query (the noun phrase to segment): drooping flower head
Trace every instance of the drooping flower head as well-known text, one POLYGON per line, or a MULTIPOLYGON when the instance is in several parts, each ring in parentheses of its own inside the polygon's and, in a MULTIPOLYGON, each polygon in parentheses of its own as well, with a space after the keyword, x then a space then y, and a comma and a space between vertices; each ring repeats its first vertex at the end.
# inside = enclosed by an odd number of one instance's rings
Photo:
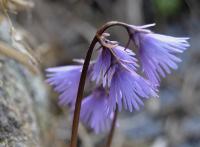
POLYGON ((137 47, 139 51, 139 58, 142 65, 142 67, 143 71, 148 79, 155 85, 159 85, 160 81, 160 76, 165 77, 167 73, 171 73, 171 69, 176 69, 178 68, 177 63, 182 61, 181 60, 181 59, 177 57, 176 53, 181 53, 186 50, 189 46, 189 43, 186 41, 190 38, 182 37, 173 37, 154 33, 149 30, 144 28, 146 28, 152 26, 156 24, 149 24, 151 25, 147 25, 138 27, 130 25, 130 30, 132 39, 137 47))
POLYGON ((109 91, 109 106, 108 108, 110 113, 114 111, 116 107, 118 104, 120 112, 122 110, 122 106, 129 111, 138 110, 140 105, 143 105, 141 98, 148 98, 153 96, 157 96, 156 93, 156 89, 145 79, 138 74, 136 73, 138 65, 137 62, 136 64, 137 60, 134 56, 136 55, 129 49, 125 48, 121 46, 117 46, 113 48, 103 48, 100 50, 100 54, 95 64, 94 63, 93 75, 94 79, 97 79, 97 83, 101 78, 105 86, 107 82, 107 84, 110 90, 109 91), (99 74, 99 73, 103 73, 104 74, 99 74))
POLYGON ((116 104, 117 104, 120 111, 122 110, 122 106, 124 106, 125 109, 130 111, 131 112, 134 110, 139 110, 140 106, 144 104, 143 103, 142 99, 147 99, 151 97, 157 97, 156 90, 157 92, 156 88, 153 87, 150 82, 139 75, 135 72, 131 72, 121 67, 117 67, 117 71, 113 76, 111 82, 110 91, 109 104, 110 112, 114 111, 116 108, 116 104))
POLYGON ((81 121, 85 124, 91 127, 95 132, 96 133, 108 131, 110 127, 112 120, 112 112, 109 116, 107 112, 108 102, 108 93, 106 93, 105 89, 104 89, 101 87, 97 88, 92 92, 92 94, 83 99, 82 104, 81 112, 80 117, 81 121))
POLYGON ((93 64, 92 76, 92 80, 97 82, 96 83, 96 84, 100 84, 103 83, 104 88, 108 82, 109 83, 110 83, 110 79, 113 77, 111 77, 114 69, 110 69, 112 60, 111 55, 109 51, 110 50, 104 50, 101 48, 98 52, 98 56, 94 65, 93 64))
POLYGON ((99 81, 103 82, 103 86, 105 87, 106 85, 110 86, 111 80, 113 75, 115 71, 115 64, 119 64, 119 63, 123 66, 127 68, 130 68, 130 70, 136 70, 136 69, 138 66, 137 62, 136 64, 137 59, 134 56, 136 55, 129 49, 125 49, 124 47, 120 46, 115 46, 117 47, 109 48, 111 49, 102 47, 99 51, 99 55, 94 65, 92 73, 92 80, 96 80, 97 83, 101 82, 99 81))
MULTIPOLYGON (((118 106, 120 112, 123 108, 132 112, 134 110, 139 110, 140 106, 144 105, 143 100, 152 97, 157 97, 157 88, 160 84, 161 76, 165 78, 166 73, 170 73, 172 69, 177 69, 177 63, 182 61, 177 57, 177 53, 181 53, 189 47, 188 38, 178 38, 154 33, 146 28, 156 25, 151 23, 150 25, 140 26, 126 25, 127 29, 129 30, 130 38, 133 42, 138 50, 139 63, 141 63, 142 71, 145 74, 140 74, 138 61, 134 52, 126 47, 123 47, 110 41, 105 38, 105 34, 100 37, 99 36, 101 47, 98 51, 98 56, 96 60, 90 64, 87 76, 87 81, 95 81, 97 85, 90 85, 91 94, 89 96, 85 97, 81 104, 82 108, 81 109, 80 120, 95 131, 96 133, 108 130, 111 124, 113 112, 115 111, 118 106)), ((53 68, 48 68, 47 73, 48 83, 54 86, 56 91, 60 93, 60 103, 69 105, 73 111, 74 110, 77 93, 82 69, 82 65, 75 66, 69 66, 53 68)))
POLYGON ((47 71, 47 81, 50 85, 55 86, 55 92, 56 90, 59 94, 60 93, 59 99, 59 103, 63 105, 74 105, 76 99, 78 87, 79 82, 82 68, 82 65, 76 65, 72 66, 65 66, 61 67, 49 68, 45 71, 47 71))

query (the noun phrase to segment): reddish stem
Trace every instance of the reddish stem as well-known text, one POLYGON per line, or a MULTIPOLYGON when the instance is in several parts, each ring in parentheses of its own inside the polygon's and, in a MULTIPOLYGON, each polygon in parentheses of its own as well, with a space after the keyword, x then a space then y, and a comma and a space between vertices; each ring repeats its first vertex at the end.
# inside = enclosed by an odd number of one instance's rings
POLYGON ((91 43, 86 55, 85 62, 84 62, 82 71, 79 84, 77 96, 75 105, 75 109, 74 114, 72 128, 71 138, 70 147, 77 147, 77 141, 78 129, 80 113, 81 108, 81 104, 83 96, 84 89, 85 83, 86 78, 89 65, 93 50, 96 44, 99 40, 99 37, 103 34, 105 30, 113 26, 117 26, 116 25, 125 27, 126 29, 128 26, 128 25, 124 23, 115 21, 110 21, 101 27, 97 32, 91 43))
POLYGON ((115 130, 117 118, 118 112, 118 108, 117 106, 115 112, 114 117, 112 123, 112 124, 108 137, 106 144, 106 147, 110 147, 111 145, 115 130))
POLYGON ((74 114, 73 121, 71 137, 71 141, 70 146, 73 147, 77 147, 77 139, 78 131, 79 119, 80 115, 81 105, 84 89, 85 83, 87 72, 89 65, 93 50, 94 47, 97 42, 98 41, 96 37, 95 36, 89 48, 86 56, 85 61, 83 65, 82 73, 81 74, 80 81, 78 89, 77 97, 76 101, 74 114))

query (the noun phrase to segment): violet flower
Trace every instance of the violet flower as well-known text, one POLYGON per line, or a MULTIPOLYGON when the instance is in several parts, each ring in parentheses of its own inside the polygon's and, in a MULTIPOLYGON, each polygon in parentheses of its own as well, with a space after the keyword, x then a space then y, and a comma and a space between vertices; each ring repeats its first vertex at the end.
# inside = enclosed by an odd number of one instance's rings
POLYGON ((81 112, 80 117, 81 121, 88 126, 89 126, 93 129, 95 133, 103 132, 108 131, 112 122, 112 112, 108 117, 107 113, 108 101, 108 95, 105 90, 101 87, 98 88, 96 88, 92 93, 92 94, 83 99, 82 104, 81 112))
POLYGON ((93 70, 91 74, 92 76, 92 80, 95 80, 97 84, 98 83, 103 83, 104 88, 107 84, 108 87, 110 87, 111 80, 113 75, 115 72, 115 64, 120 64, 125 67, 130 69, 131 70, 135 71, 138 66, 137 61, 137 60, 134 56, 136 55, 129 49, 125 49, 125 48, 121 46, 117 46, 113 48, 106 48, 102 47, 98 52, 99 54, 97 59, 93 66, 93 70))
POLYGON ((143 103, 142 99, 147 99, 151 97, 158 97, 156 93, 157 90, 151 85, 151 83, 133 71, 131 72, 126 69, 125 69, 122 67, 118 67, 117 66, 116 71, 112 78, 111 83, 110 89, 109 94, 110 92, 109 101, 109 108, 110 112, 114 111, 116 108, 116 103, 118 106, 120 112, 122 110, 122 106, 124 106, 125 109, 130 111, 131 112, 134 110, 139 110, 140 106, 144 104, 143 103))
POLYGON ((154 24, 149 24, 151 25, 147 25, 138 27, 134 26, 130 26, 130 30, 132 38, 132 39, 136 45, 139 51, 139 58, 142 65, 142 67, 143 71, 148 79, 155 85, 159 85, 160 81, 160 76, 165 77, 167 73, 171 73, 171 69, 176 69, 178 68, 177 63, 181 62, 181 59, 177 57, 176 53, 181 53, 187 49, 190 45, 187 41, 190 38, 184 37, 173 37, 154 33, 149 30, 148 30, 144 28, 150 27, 156 25, 154 24))
POLYGON ((109 103, 108 107, 109 113, 112 113, 115 109, 117 104, 121 112, 123 103, 124 108, 132 112, 134 110, 139 110, 139 106, 144 104, 143 103, 141 99, 142 98, 157 97, 156 90, 156 88, 152 86, 149 82, 138 74, 136 72, 138 65, 136 62, 137 60, 134 56, 136 55, 129 49, 124 49, 126 48, 119 46, 117 46, 113 48, 103 48, 100 50, 100 54, 95 64, 94 63, 93 76, 97 79, 97 83, 101 78, 104 86, 107 84, 110 89, 109 96, 109 103))
MULTIPOLYGON (((96 133, 104 131, 109 129, 111 124, 113 112, 115 111, 117 106, 118 106, 120 112, 123 108, 132 112, 134 110, 139 110, 140 106, 144 105, 143 100, 152 97, 157 97, 157 88, 159 85, 161 80, 160 76, 165 77, 166 73, 170 73, 172 69, 177 69, 177 63, 182 61, 177 57, 176 53, 181 53, 189 47, 188 38, 179 38, 157 34, 152 32, 146 28, 153 26, 154 24, 149 25, 141 26, 125 25, 129 30, 130 38, 134 43, 138 52, 138 57, 141 64, 143 74, 140 74, 139 67, 135 53, 129 49, 118 45, 119 44, 113 45, 113 42, 108 40, 102 35, 98 40, 102 46, 98 51, 98 56, 96 60, 90 64, 87 76, 87 81, 95 81, 96 85, 89 86, 92 90, 91 94, 84 99, 81 104, 82 106, 80 117, 81 121, 92 128, 96 133), (102 45, 101 42, 107 40, 102 45)), ((82 69, 82 65, 67 66, 47 69, 47 82, 55 87, 55 89, 60 95, 59 100, 61 104, 69 105, 72 111, 74 108, 82 69)))
POLYGON ((96 81, 96 84, 101 84, 103 81, 103 85, 105 88, 106 84, 106 83, 110 83, 110 79, 111 81, 113 71, 110 70, 113 70, 108 68, 110 68, 111 64, 111 55, 109 51, 110 50, 106 50, 100 49, 98 52, 98 56, 96 61, 93 66, 93 69, 91 75, 93 77, 91 77, 93 81, 96 81), (108 70, 109 70, 109 73, 108 74, 108 70))
POLYGON ((82 69, 82 65, 70 65, 72 66, 67 66, 50 68, 46 69, 47 73, 47 82, 51 85, 56 87, 54 88, 56 92, 60 93, 59 99, 59 103, 63 105, 74 105, 76 99, 78 87, 79 82, 82 69))

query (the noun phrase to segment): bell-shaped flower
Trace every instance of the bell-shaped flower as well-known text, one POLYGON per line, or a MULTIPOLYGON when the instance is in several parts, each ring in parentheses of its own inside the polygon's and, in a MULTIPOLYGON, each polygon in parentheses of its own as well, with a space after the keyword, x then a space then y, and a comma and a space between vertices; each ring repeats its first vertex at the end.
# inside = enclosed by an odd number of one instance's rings
POLYGON ((80 116, 80 120, 86 125, 87 125, 94 130, 95 133, 104 132, 104 131, 108 131, 111 125, 112 121, 112 112, 109 116, 108 113, 107 109, 108 107, 108 95, 105 90, 101 87, 97 88, 92 92, 92 94, 83 99, 82 104, 80 116))
POLYGON ((147 78, 155 85, 159 85, 160 81, 160 76, 165 77, 167 73, 171 73, 171 69, 176 69, 178 68, 177 63, 181 62, 181 59, 177 57, 177 53, 181 53, 187 49, 190 46, 187 40, 190 38, 182 37, 175 37, 164 35, 154 33, 149 30, 144 28, 153 26, 154 24, 151 25, 142 26, 138 27, 134 26, 130 26, 131 38, 134 42, 139 51, 139 58, 142 65, 142 69, 147 78))
POLYGON ((134 110, 139 110, 140 106, 143 105, 143 99, 147 99, 151 97, 157 97, 157 95, 155 87, 152 86, 151 83, 136 73, 137 72, 127 70, 122 67, 116 67, 116 71, 112 78, 110 87, 109 96, 109 112, 111 112, 115 110, 117 104, 120 112, 122 109, 122 105, 123 107, 131 112, 134 110))
POLYGON ((63 105, 74 105, 76 98, 78 89, 78 85, 80 80, 80 77, 82 69, 82 65, 70 65, 72 66, 67 66, 50 68, 46 69, 47 73, 46 75, 47 77, 47 82, 55 87, 55 91, 59 93, 60 94, 59 99, 59 103, 63 105))
POLYGON ((99 51, 99 55, 96 61, 93 66, 92 76, 92 80, 94 80, 98 83, 103 83, 104 88, 107 85, 109 88, 111 81, 112 77, 115 72, 115 64, 121 64, 125 67, 130 69, 131 70, 136 70, 137 66, 138 68, 137 59, 134 57, 135 55, 136 54, 129 49, 127 49, 121 46, 117 46, 115 47, 110 49, 102 47, 99 51))

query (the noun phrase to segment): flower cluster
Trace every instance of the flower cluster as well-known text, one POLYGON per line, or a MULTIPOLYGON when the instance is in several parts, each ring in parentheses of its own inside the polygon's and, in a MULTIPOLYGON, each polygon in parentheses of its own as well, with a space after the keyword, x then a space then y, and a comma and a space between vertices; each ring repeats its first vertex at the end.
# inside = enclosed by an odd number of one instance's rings
MULTIPOLYGON (((177 69, 177 63, 182 61, 177 57, 177 53, 181 53, 189 47, 188 38, 178 38, 154 33, 147 29, 155 24, 150 25, 139 26, 128 25, 127 28, 130 39, 134 44, 138 54, 137 55, 131 50, 116 43, 113 46, 113 42, 103 38, 100 42, 101 46, 98 50, 98 56, 96 60, 90 63, 87 75, 87 82, 89 83, 95 82, 95 87, 91 89, 91 94, 83 99, 80 118, 83 123, 90 126, 97 133, 106 130, 110 127, 115 109, 118 107, 120 112, 123 108, 131 112, 135 110, 139 110, 140 106, 144 105, 143 100, 153 97, 158 97, 157 93, 161 78, 164 77, 171 72, 171 69, 177 69), (141 69, 139 63, 141 64, 141 69)), ((50 68, 47 69, 47 73, 48 83, 54 86, 56 91, 60 93, 60 104, 69 105, 73 110, 75 103, 82 69, 82 65, 72 65, 74 66, 69 66, 50 68)))

